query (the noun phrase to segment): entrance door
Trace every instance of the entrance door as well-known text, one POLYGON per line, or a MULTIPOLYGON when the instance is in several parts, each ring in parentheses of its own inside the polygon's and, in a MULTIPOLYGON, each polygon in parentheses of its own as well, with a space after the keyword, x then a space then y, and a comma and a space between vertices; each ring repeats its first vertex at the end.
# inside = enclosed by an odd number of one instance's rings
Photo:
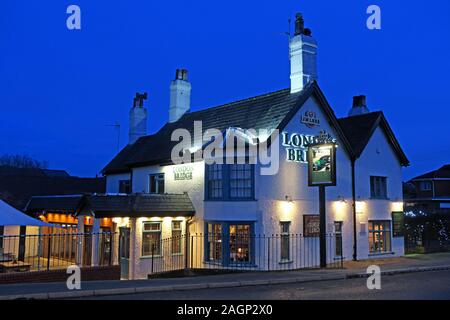
POLYGON ((130 248, 130 228, 122 227, 118 229, 120 230, 119 237, 119 259, 121 271, 121 279, 128 279, 129 277, 129 270, 130 248))
POLYGON ((25 257, 26 236, 26 226, 20 226, 20 232, 18 256, 18 260, 20 261, 24 261, 25 257))

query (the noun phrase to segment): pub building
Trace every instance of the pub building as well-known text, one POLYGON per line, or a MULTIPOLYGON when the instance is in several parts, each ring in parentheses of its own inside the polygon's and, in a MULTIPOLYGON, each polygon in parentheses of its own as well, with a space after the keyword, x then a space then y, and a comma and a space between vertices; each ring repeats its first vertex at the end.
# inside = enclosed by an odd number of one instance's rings
MULTIPOLYGON (((337 118, 318 83, 316 62, 318 46, 309 29, 305 28, 301 14, 296 14, 295 33, 290 40, 290 87, 261 95, 198 111, 190 111, 191 84, 186 69, 177 70, 175 78, 170 85, 169 121, 154 134, 147 135, 147 110, 144 104, 147 94, 137 94, 129 114, 129 142, 102 170, 106 178, 106 194, 79 195, 78 202, 68 197, 37 197, 30 200, 27 211, 38 213, 47 220, 53 212, 65 212, 64 201, 70 206, 72 216, 77 219, 77 230, 99 231, 104 220, 110 221, 111 230, 120 235, 112 253, 114 262, 121 264, 122 278, 135 279, 146 278, 157 270, 170 270, 172 265, 198 268, 248 266, 248 270, 294 269, 319 264, 318 253, 322 246, 321 235, 332 235, 326 242, 325 261, 396 257, 404 254, 402 184, 402 166, 408 166, 409 162, 382 112, 369 112, 365 96, 355 96, 347 117, 337 118), (271 149, 275 174, 263 174, 265 165, 261 161, 229 164, 207 163, 206 158, 195 158, 193 162, 178 164, 173 162, 172 151, 179 142, 171 139, 174 129, 186 129, 195 135, 195 121, 201 121, 202 131, 213 128, 223 132, 226 139, 231 131, 245 141, 244 147, 232 154, 249 160, 248 144, 268 142, 268 135, 250 136, 245 129, 279 130, 279 139, 270 140, 278 153, 271 149), (313 144, 326 137, 325 147, 313 144)), ((205 148, 206 144, 190 148, 190 152, 205 148)))

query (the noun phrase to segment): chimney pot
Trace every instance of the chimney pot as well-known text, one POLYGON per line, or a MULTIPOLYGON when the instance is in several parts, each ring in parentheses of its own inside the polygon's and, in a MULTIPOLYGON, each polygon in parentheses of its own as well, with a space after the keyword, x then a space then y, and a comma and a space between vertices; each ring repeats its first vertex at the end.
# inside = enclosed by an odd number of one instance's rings
POLYGON ((304 30, 304 21, 303 17, 301 13, 297 13, 296 15, 295 26, 295 31, 294 35, 298 35, 303 34, 304 30))
POLYGON ((364 95, 360 95, 358 96, 354 96, 353 99, 353 107, 357 107, 366 106, 366 96, 364 95))

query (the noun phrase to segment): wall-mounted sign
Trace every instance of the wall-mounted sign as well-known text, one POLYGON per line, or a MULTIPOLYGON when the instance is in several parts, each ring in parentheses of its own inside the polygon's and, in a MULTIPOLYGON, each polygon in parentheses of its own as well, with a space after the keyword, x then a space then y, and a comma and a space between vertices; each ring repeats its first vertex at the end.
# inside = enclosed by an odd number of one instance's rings
POLYGON ((392 212, 392 221, 393 237, 403 237, 404 235, 404 212, 392 212))
POLYGON ((286 160, 290 162, 307 163, 308 159, 307 158, 307 148, 308 144, 312 143, 314 136, 295 133, 282 132, 282 146, 284 146, 286 151, 286 160))
POLYGON ((193 176, 193 167, 190 165, 178 165, 180 166, 176 166, 173 168, 174 176, 174 180, 192 180, 193 176))
POLYGON ((318 215, 303 215, 303 225, 304 237, 319 237, 320 233, 320 216, 318 215))
POLYGON ((310 111, 305 111, 305 112, 301 117, 301 123, 305 124, 307 127, 312 128, 318 126, 320 126, 320 120, 317 115, 316 112, 310 111))

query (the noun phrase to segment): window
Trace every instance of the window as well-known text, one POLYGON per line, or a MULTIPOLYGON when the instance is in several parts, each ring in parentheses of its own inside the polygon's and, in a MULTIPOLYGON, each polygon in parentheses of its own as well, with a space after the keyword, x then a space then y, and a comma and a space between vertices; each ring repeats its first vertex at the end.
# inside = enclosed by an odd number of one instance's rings
POLYGON ((229 227, 229 243, 230 263, 246 263, 250 262, 250 258, 251 236, 251 229, 249 224, 230 224, 229 227))
POLYGON ((249 164, 234 164, 230 166, 230 198, 247 198, 247 199, 252 197, 252 188, 253 190, 252 181, 252 166, 249 164))
POLYGON ((386 199, 387 197, 387 179, 386 177, 376 176, 371 176, 370 179, 370 183, 371 197, 373 198, 377 198, 386 199))
POLYGON ((131 184, 130 180, 120 180, 119 183, 119 193, 130 194, 131 192, 131 184))
POLYGON ((290 235, 289 231, 290 227, 290 222, 280 222, 280 241, 281 249, 280 247, 281 257, 281 261, 290 261, 290 235))
POLYGON ((342 257, 343 254, 342 249, 342 228, 343 222, 341 221, 336 221, 334 222, 335 236, 335 256, 338 257, 342 257))
POLYGON ((431 181, 420 181, 420 190, 423 191, 431 191, 432 189, 432 185, 431 181))
POLYGON ((182 228, 181 221, 172 221, 172 244, 171 248, 172 254, 181 254, 182 252, 182 228))
POLYGON ((254 165, 248 164, 239 164, 225 165, 214 164, 206 166, 206 198, 209 200, 250 200, 254 198, 254 165))
POLYGON ((149 176, 150 178, 149 192, 155 194, 162 194, 165 192, 164 189, 164 174, 153 174, 149 176))
POLYGON ((207 226, 207 260, 212 261, 222 261, 222 225, 215 223, 208 223, 207 226))
POLYGON ((376 221, 369 221, 369 247, 370 253, 376 253, 391 252, 391 234, 390 221, 386 220, 380 220, 376 221))
POLYGON ((161 255, 161 222, 143 222, 142 249, 142 256, 157 256, 161 255))
POLYGON ((205 260, 211 262, 219 263, 224 265, 235 264, 247 264, 253 261, 252 256, 254 251, 253 230, 253 223, 240 223, 218 222, 206 223, 205 227, 207 235, 205 238, 205 260))
POLYGON ((208 198, 211 199, 221 199, 223 196, 223 182, 222 169, 222 165, 215 164, 207 166, 207 172, 208 198))

